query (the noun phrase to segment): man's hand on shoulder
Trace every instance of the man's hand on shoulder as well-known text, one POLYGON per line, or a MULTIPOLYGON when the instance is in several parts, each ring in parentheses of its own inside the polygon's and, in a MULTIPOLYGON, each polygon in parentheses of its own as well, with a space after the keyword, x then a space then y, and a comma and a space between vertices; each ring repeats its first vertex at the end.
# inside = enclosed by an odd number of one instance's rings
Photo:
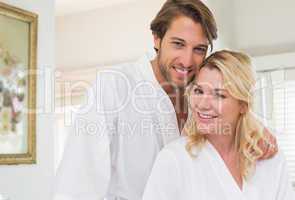
POLYGON ((258 146, 262 149, 263 153, 263 154, 259 159, 259 160, 263 160, 272 158, 278 151, 278 147, 277 140, 273 134, 266 128, 264 128, 264 138, 262 139, 258 142, 258 146))

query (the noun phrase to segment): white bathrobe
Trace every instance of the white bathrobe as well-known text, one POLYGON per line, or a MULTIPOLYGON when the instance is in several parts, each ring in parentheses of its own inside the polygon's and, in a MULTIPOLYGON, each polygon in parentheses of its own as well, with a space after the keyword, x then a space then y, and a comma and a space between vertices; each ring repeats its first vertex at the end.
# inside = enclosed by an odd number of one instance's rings
POLYGON ((247 181, 243 182, 242 190, 239 188, 224 162, 215 148, 208 141, 203 147, 196 158, 192 158, 185 149, 186 141, 186 137, 174 141, 168 145, 159 153, 149 179, 143 196, 143 200, 263 200, 295 200, 294 191, 291 185, 287 171, 286 162, 283 155, 279 152, 274 158, 267 160, 259 161, 256 166, 255 174, 247 181))
POLYGON ((81 110, 82 114, 77 114, 75 122, 71 130, 70 135, 64 153, 64 155, 56 175, 54 200, 98 200, 106 197, 109 199, 119 199, 138 200, 142 198, 144 188, 157 155, 163 146, 180 135, 174 108, 169 98, 159 84, 154 75, 149 56, 145 56, 135 63, 120 65, 104 71, 100 71, 97 78, 95 90, 92 92, 95 97, 94 105, 87 111, 81 110))

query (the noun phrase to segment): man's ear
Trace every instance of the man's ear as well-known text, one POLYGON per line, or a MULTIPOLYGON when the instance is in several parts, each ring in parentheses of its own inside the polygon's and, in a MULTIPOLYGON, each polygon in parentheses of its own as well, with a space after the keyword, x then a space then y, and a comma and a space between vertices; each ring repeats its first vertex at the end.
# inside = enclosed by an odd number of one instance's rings
POLYGON ((160 49, 161 39, 154 33, 153 32, 154 44, 154 48, 158 51, 160 49))

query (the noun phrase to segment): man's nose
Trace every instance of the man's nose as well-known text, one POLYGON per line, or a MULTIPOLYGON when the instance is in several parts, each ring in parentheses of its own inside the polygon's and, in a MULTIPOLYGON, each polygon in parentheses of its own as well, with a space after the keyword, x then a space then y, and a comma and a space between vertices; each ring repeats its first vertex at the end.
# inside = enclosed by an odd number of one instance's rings
POLYGON ((188 51, 184 51, 181 57, 181 60, 180 61, 182 65, 182 67, 187 68, 191 68, 193 65, 193 54, 192 52, 187 50, 188 51))

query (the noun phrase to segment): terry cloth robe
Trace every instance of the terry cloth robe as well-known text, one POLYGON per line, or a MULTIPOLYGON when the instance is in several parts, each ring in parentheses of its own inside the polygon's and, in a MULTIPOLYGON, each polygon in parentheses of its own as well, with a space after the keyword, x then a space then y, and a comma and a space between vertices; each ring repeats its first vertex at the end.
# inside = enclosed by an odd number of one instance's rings
POLYGON ((271 159, 257 162, 255 174, 246 181, 244 179, 242 190, 238 186, 217 150, 207 141, 198 153, 196 158, 192 158, 185 149, 187 137, 185 137, 175 141, 168 145, 159 153, 149 179, 144 193, 143 200, 222 200, 259 200, 263 199, 272 200, 295 200, 294 191, 291 185, 288 174, 285 159, 281 151, 271 159))
POLYGON ((63 158, 57 171, 55 182, 54 200, 99 200, 105 198, 112 200, 114 199, 141 200, 146 183, 157 155, 164 146, 166 144, 180 136, 177 120, 174 108, 168 96, 159 84, 154 75, 149 56, 145 56, 134 63, 129 63, 116 66, 109 69, 98 72, 97 79, 90 91, 90 94, 95 97, 93 101, 93 105, 88 109, 82 107, 79 113, 76 114, 75 121, 69 133, 69 137, 65 148, 63 158))

